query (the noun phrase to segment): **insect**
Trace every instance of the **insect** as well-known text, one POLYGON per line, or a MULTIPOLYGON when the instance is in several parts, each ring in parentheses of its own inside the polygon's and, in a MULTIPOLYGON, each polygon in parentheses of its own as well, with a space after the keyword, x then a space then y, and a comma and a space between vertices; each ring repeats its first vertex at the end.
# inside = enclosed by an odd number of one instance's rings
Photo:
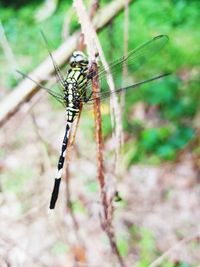
MULTIPOLYGON (((70 67, 65 78, 63 78, 62 74, 53 57, 49 50, 49 53, 53 63, 57 79, 62 89, 60 93, 49 89, 38 83, 28 76, 19 71, 19 73, 36 83, 39 87, 43 88, 60 102, 64 104, 66 111, 67 123, 62 145, 61 153, 59 158, 55 180, 50 202, 50 209, 54 209, 58 196, 62 173, 69 136, 71 125, 79 113, 80 109, 81 103, 91 103, 96 98, 102 99, 110 96, 113 93, 109 91, 103 91, 98 93, 94 96, 91 90, 91 79, 97 74, 90 71, 89 68, 89 63, 88 59, 84 53, 80 51, 74 51, 69 61, 70 67)), ((126 57, 122 57, 116 60, 109 65, 109 69, 114 77, 118 77, 124 63, 129 67, 138 68, 143 64, 148 61, 148 59, 159 51, 168 41, 168 36, 164 35, 159 35, 128 53, 126 57)), ((164 73, 146 80, 140 81, 123 87, 119 87, 115 90, 116 94, 125 90, 136 88, 143 84, 165 77, 171 73, 164 73)), ((104 83, 107 70, 101 67, 98 74, 101 82, 104 83)), ((47 45, 46 37, 43 35, 44 39, 47 45)))

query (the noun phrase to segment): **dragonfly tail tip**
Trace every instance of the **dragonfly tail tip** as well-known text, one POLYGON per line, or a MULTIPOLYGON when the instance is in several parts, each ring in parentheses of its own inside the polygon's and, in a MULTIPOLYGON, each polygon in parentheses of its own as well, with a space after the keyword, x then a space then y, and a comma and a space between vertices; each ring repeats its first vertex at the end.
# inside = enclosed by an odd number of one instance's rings
POLYGON ((57 179, 55 179, 54 186, 50 202, 50 206, 49 207, 50 209, 54 209, 55 207, 56 202, 58 197, 59 189, 61 178, 57 179))

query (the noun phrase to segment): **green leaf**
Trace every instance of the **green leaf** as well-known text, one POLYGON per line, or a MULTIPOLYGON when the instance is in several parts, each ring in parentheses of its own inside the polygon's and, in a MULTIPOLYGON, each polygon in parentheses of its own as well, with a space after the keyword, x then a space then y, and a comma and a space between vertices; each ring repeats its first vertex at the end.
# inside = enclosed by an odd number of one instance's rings
POLYGON ((169 160, 175 160, 176 158, 176 152, 174 148, 169 144, 164 144, 160 146, 159 146, 156 151, 156 154, 162 158, 162 159, 169 160))

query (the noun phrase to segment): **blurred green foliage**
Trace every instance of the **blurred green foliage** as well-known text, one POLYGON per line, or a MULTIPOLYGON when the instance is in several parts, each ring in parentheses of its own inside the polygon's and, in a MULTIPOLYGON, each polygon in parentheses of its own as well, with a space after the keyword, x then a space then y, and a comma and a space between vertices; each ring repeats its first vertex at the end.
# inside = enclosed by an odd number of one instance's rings
MULTIPOLYGON (((171 70, 173 71, 172 77, 165 78, 161 81, 145 85, 137 91, 127 93, 123 120, 124 128, 129 137, 124 149, 128 166, 134 162, 146 162, 157 164, 164 160, 175 160, 180 152, 195 136, 195 129, 193 125, 193 120, 199 109, 199 102, 200 92, 199 88, 200 76, 199 60, 200 50, 200 1, 178 0, 174 1, 168 0, 159 3, 155 0, 150 1, 134 1, 129 10, 129 50, 159 34, 167 34, 170 38, 170 42, 163 51, 143 67, 140 72, 128 73, 135 78, 142 79, 171 70), (156 111, 158 123, 151 122, 151 117, 148 123, 131 116, 133 105, 143 101, 147 110, 153 107, 156 111)), ((44 2, 40 1, 28 1, 16 9, 10 0, 5 6, 0 3, 0 15, 2 24, 19 68, 25 72, 32 70, 48 55, 40 33, 40 28, 44 31, 53 50, 62 42, 62 31, 65 19, 71 6, 71 1, 59 1, 56 11, 52 16, 40 23, 35 21, 35 14, 44 2)), ((119 58, 123 53, 124 14, 120 13, 99 35, 104 51, 109 61, 119 58)), ((0 47, 0 66, 5 66, 0 68, 0 77, 8 88, 17 83, 10 71, 9 61, 5 65, 5 58, 0 47)), ((103 129, 105 137, 111 134, 110 118, 108 114, 103 114, 103 129)), ((71 33, 79 27, 75 14, 69 26, 71 33)), ((109 2, 104 0, 99 3, 103 5, 109 2)))
POLYGON ((72 208, 75 214, 76 213, 85 213, 86 211, 85 207, 83 205, 80 201, 76 200, 71 203, 72 204, 72 208))
POLYGON ((15 169, 14 171, 10 170, 10 172, 6 174, 1 174, 0 177, 2 181, 3 189, 4 187, 5 191, 10 191, 15 193, 20 196, 26 186, 26 185, 34 176, 34 172, 29 169, 31 168, 25 167, 23 169, 21 168, 15 169), (29 173, 29 175, 26 174, 29 173))
POLYGON ((122 235, 118 237, 117 244, 120 254, 122 257, 126 257, 128 255, 129 247, 128 241, 126 237, 127 236, 122 235))
POLYGON ((61 242, 56 242, 52 248, 51 249, 52 253, 55 255, 62 255, 68 252, 69 252, 70 249, 69 248, 66 244, 67 243, 61 242))

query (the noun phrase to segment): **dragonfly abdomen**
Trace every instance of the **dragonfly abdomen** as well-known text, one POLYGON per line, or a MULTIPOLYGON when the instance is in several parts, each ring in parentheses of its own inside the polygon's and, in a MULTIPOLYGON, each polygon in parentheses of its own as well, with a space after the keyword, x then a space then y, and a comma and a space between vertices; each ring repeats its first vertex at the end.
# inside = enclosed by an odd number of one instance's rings
POLYGON ((62 145, 62 148, 58 163, 57 170, 54 183, 54 186, 50 202, 50 209, 54 209, 56 201, 57 201, 59 190, 61 179, 63 168, 67 146, 69 138, 69 135, 71 127, 71 123, 69 122, 67 122, 65 133, 62 145))

